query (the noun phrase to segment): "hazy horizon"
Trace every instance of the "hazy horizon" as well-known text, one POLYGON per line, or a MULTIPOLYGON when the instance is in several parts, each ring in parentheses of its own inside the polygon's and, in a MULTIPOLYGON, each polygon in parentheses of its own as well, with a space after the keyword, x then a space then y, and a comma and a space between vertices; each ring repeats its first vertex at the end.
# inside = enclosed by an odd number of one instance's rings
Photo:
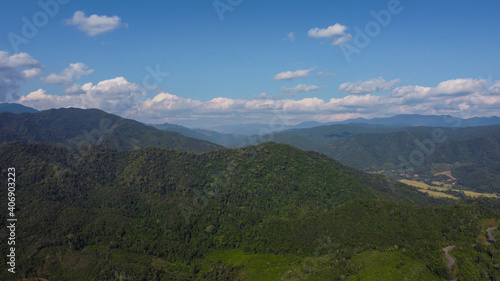
POLYGON ((249 1, 176 1, 148 2, 139 6, 118 1, 85 1, 47 0, 30 4, 11 2, 1 4, 0 15, 4 24, 0 26, 4 39, 0 43, 0 102, 15 102, 41 110, 62 107, 95 108, 147 123, 171 123, 191 127, 209 127, 215 124, 268 123, 275 118, 292 125, 307 121, 330 122, 362 117, 367 119, 403 114, 450 115, 462 118, 496 115, 500 110, 499 35, 496 12, 500 9, 500 3, 492 1, 479 5, 466 1, 442 2, 390 1, 336 2, 277 1, 257 3, 249 1))

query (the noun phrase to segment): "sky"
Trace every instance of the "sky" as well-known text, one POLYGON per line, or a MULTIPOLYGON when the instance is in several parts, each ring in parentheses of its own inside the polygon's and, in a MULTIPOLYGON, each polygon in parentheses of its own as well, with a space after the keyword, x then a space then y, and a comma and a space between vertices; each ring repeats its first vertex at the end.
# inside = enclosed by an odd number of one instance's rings
POLYGON ((15 102, 41 110, 64 107, 95 108, 146 123, 172 123, 194 128, 234 124, 279 122, 288 125, 309 121, 329 122, 361 117, 365 118, 384 117, 400 114, 447 114, 463 118, 500 115, 500 1, 372 0, 331 1, 261 0, 188 0, 138 1, 23 0, 0 2, 0 102, 15 102))

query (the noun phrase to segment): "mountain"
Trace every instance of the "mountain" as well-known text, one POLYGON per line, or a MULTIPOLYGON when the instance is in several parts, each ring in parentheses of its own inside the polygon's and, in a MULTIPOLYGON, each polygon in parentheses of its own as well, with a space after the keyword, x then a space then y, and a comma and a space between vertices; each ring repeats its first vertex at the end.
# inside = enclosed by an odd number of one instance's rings
POLYGON ((270 124, 252 123, 247 123, 245 124, 222 125, 211 127, 206 129, 217 132, 223 134, 247 135, 265 134, 270 131, 270 124))
POLYGON ((403 114, 390 117, 368 119, 360 118, 353 119, 332 123, 333 124, 345 124, 354 123, 373 124, 389 126, 404 127, 416 127, 420 126, 437 127, 466 127, 479 126, 500 125, 500 117, 495 116, 491 117, 476 117, 468 119, 464 119, 447 115, 430 115, 408 114, 403 114))
POLYGON ((410 178, 417 173, 425 178, 440 181, 449 179, 438 174, 450 171, 453 179, 458 179, 458 184, 465 189, 489 193, 500 193, 500 184, 500 125, 475 127, 396 127, 376 124, 348 123, 344 124, 327 125, 304 129, 290 129, 263 136, 255 136, 247 139, 252 140, 251 144, 257 144, 266 140, 288 144, 304 150, 310 150, 322 153, 334 158, 344 164, 369 172, 382 172, 388 176, 399 179, 404 178, 410 178), (434 141, 435 137, 444 139, 440 142, 434 141))
POLYGON ((402 131, 375 134, 357 135, 330 145, 326 154, 345 164, 364 170, 374 171, 381 170, 397 170, 395 176, 409 169, 413 170, 412 175, 416 173, 427 178, 432 178, 436 173, 451 171, 451 175, 458 179, 458 183, 470 189, 483 192, 500 193, 500 132, 500 125, 491 126, 459 128, 432 128, 428 127, 408 128, 402 131), (440 137, 436 138, 437 133, 440 137))
MULTIPOLYGON (((8 272, 6 263, 0 265, 0 279, 5 280, 44 278, 48 280, 311 280, 353 279, 384 280, 442 280, 449 278, 442 248, 449 245, 460 245, 453 252, 464 266, 457 279, 475 280, 487 275, 494 279, 500 277, 495 265, 500 262, 499 257, 478 241, 487 222, 500 215, 479 201, 454 203, 449 200, 430 198, 412 188, 378 175, 370 175, 343 165, 328 157, 314 152, 305 152, 287 145, 269 143, 238 149, 228 149, 199 154, 152 148, 123 151, 93 145, 75 159, 78 149, 50 145, 13 142, 0 145, 0 174, 7 175, 9 166, 15 169, 16 197, 15 216, 20 227, 16 229, 16 276, 8 272)), ((0 237, 8 238, 7 212, 0 212, 0 237)), ((8 253, 9 244, 0 243, 1 252, 8 253)), ((8 198, 7 188, 1 188, 0 197, 8 198)), ((7 211, 7 200, 1 200, 0 207, 7 211)))
POLYGON ((176 132, 188 137, 195 138, 207 141, 221 145, 227 147, 235 147, 247 137, 243 135, 233 134, 224 134, 209 130, 199 129, 190 129, 186 127, 180 125, 165 123, 163 124, 155 124, 151 125, 158 129, 167 131, 176 132))
POLYGON ((20 104, 12 103, 0 103, 0 112, 20 113, 25 113, 23 112, 30 113, 35 113, 39 111, 36 109, 24 106, 20 104))
POLYGON ((324 145, 357 134, 366 134, 399 131, 407 127, 417 127, 421 126, 454 128, 495 125, 500 124, 500 117, 478 117, 467 119, 462 119, 450 116, 420 115, 399 115, 391 117, 369 119, 359 118, 336 122, 322 123, 315 121, 304 122, 296 125, 280 126, 277 132, 275 126, 256 123, 218 126, 209 129, 191 129, 178 125, 166 123, 151 125, 159 129, 176 132, 189 137, 205 140, 227 147, 239 147, 251 144, 257 144, 271 140, 281 143, 289 144, 302 149, 318 151, 325 154, 329 149, 324 145))
POLYGON ((40 142, 77 147, 89 144, 99 144, 118 149, 125 150, 150 146, 164 148, 168 148, 189 151, 202 152, 224 148, 218 145, 201 140, 186 137, 180 134, 156 129, 133 120, 123 118, 95 109, 60 108, 48 110, 36 113, 26 113, 16 114, 4 112, 0 114, 0 142, 18 141, 25 142, 40 142))

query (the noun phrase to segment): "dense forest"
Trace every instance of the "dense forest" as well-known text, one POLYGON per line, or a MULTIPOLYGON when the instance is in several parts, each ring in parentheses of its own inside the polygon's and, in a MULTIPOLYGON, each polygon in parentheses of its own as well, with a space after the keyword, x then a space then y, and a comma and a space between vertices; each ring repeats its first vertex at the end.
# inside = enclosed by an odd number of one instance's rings
MULTIPOLYGON (((449 245, 456 245, 457 268, 453 270, 456 280, 500 280, 498 244, 486 245, 484 241, 485 229, 500 222, 497 200, 484 198, 459 202, 431 198, 413 188, 379 175, 370 175, 348 167, 322 154, 302 151, 287 145, 269 143, 238 149, 226 149, 199 154, 157 148, 118 150, 94 145, 71 148, 42 144, 11 142, 0 145, 0 166, 5 176, 9 167, 15 167, 17 191, 17 277, 57 280, 399 280, 406 275, 411 280, 445 280, 450 278, 442 248, 449 245)), ((6 212, 0 212, 0 239, 7 241, 6 212)), ((3 263, 1 280, 19 280, 8 273, 3 263)), ((7 211, 7 202, 3 200, 0 207, 7 211)), ((6 189, 1 189, 0 196, 6 198, 6 189)), ((8 245, 2 242, 1 249, 6 252, 8 245)))
POLYGON ((35 113, 27 113, 15 114, 7 112, 0 113, 0 142, 17 141, 32 143, 41 142, 78 148, 90 144, 97 144, 121 150, 127 150, 137 148, 156 147, 188 151, 201 152, 224 148, 223 147, 206 141, 187 137, 178 133, 160 130, 133 120, 127 119, 95 109, 60 108, 62 109, 53 109, 35 113))
POLYGON ((261 140, 270 140, 291 145, 300 149, 316 151, 329 156, 347 165, 369 172, 382 172, 389 177, 398 178, 418 174, 430 181, 444 179, 434 174, 450 171, 454 178, 463 189, 489 193, 500 193, 500 125, 473 127, 454 127, 450 128, 430 127, 393 127, 377 124, 358 124, 354 123, 319 126, 305 129, 287 130, 266 136, 247 138, 257 143, 261 140))

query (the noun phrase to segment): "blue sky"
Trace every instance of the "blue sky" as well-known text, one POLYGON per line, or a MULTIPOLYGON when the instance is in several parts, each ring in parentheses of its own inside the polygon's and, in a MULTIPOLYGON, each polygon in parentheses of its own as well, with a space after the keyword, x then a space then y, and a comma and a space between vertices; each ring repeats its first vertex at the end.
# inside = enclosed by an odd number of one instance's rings
POLYGON ((163 1, 108 1, 42 0, 38 1, 3 1, 0 6, 0 102, 17 102, 40 109, 66 107, 97 108, 145 122, 158 123, 168 122, 194 127, 207 127, 223 124, 256 122, 265 123, 276 117, 290 124, 313 120, 324 122, 360 117, 371 118, 405 113, 446 114, 465 117, 498 115, 500 107, 500 55, 499 1, 359 1, 253 1, 249 0, 163 1))

